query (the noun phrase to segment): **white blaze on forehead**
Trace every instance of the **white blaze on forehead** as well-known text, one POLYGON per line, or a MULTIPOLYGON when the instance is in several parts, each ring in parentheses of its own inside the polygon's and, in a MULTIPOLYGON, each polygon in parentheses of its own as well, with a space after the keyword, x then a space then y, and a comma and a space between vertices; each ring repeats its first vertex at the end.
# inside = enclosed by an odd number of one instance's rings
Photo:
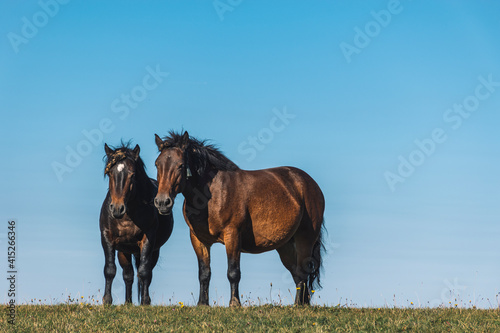
POLYGON ((121 163, 117 165, 117 171, 120 172, 125 168, 123 167, 125 167, 123 163, 121 163))

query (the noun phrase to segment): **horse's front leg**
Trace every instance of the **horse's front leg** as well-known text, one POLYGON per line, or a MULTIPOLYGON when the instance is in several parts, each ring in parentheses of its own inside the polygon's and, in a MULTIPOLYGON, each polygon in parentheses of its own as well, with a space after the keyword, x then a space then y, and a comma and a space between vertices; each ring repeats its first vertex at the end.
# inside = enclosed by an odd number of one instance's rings
POLYGON ((191 232, 190 234, 192 245, 194 249, 197 256, 199 269, 199 277, 200 289, 198 305, 209 305, 209 285, 211 276, 210 259, 210 249, 211 245, 207 245, 203 243, 191 232))
MULTIPOLYGON (((138 270, 139 283, 141 283, 141 289, 140 287, 142 293, 141 298, 141 305, 151 305, 151 300, 149 294, 149 287, 151 283, 153 263, 154 259, 152 254, 159 251, 153 251, 153 245, 148 236, 145 234, 143 240, 141 244, 140 259, 140 264, 138 270)), ((156 261, 158 258, 156 256, 156 261)))
POLYGON ((240 267, 241 244, 240 240, 240 236, 238 232, 234 230, 234 232, 227 233, 224 239, 228 261, 228 265, 227 276, 230 283, 231 290, 231 294, 230 307, 241 306, 239 295, 239 284, 241 276, 240 267))
POLYGON ((106 239, 104 235, 101 235, 101 243, 104 251, 105 259, 104 273, 105 279, 105 290, 103 298, 103 304, 112 304, 112 297, 111 293, 112 283, 116 273, 115 254, 115 250, 108 240, 106 239))

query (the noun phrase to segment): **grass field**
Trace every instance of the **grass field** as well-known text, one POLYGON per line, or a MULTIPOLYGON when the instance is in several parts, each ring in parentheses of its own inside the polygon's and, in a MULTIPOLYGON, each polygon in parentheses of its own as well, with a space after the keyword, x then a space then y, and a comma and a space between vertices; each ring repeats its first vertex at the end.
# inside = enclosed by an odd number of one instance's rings
POLYGON ((239 308, 211 307, 159 306, 144 307, 140 306, 98 306, 84 304, 80 305, 24 305, 17 308, 15 326, 7 322, 8 306, 2 306, 3 315, 0 319, 0 332, 102 332, 107 331, 118 332, 247 332, 421 332, 500 332, 500 310, 459 309, 412 309, 370 308, 364 309, 314 306, 310 307, 272 306, 245 307, 239 308))

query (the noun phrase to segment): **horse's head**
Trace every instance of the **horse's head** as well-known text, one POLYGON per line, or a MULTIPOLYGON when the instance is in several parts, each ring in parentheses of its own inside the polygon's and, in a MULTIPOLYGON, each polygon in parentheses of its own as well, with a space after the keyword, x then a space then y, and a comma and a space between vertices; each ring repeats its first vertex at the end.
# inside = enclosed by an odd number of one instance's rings
POLYGON ((115 150, 109 147, 105 143, 106 161, 105 175, 109 176, 109 191, 111 198, 111 202, 109 206, 110 211, 114 218, 122 218, 125 214, 127 209, 126 205, 130 197, 132 197, 135 190, 135 183, 136 163, 139 158, 140 147, 137 144, 133 150, 126 147, 121 147, 115 150))
POLYGON ((172 146, 166 140, 162 140, 159 136, 155 134, 155 141, 158 147, 160 154, 155 163, 157 170, 158 191, 154 203, 160 214, 165 215, 171 214, 172 209, 176 195, 183 191, 188 177, 192 175, 188 163, 187 149, 189 145, 189 134, 185 132, 178 143, 172 146))

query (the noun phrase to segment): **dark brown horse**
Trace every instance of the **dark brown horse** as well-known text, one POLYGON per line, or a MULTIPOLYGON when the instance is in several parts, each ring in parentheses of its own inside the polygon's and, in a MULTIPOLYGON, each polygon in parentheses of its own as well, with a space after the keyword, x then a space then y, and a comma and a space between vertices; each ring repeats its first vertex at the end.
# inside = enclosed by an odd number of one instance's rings
POLYGON ((185 219, 189 227, 192 244, 198 258, 200 288, 199 305, 208 305, 208 287, 211 274, 210 265, 210 248, 213 243, 225 243, 228 261, 227 276, 231 286, 231 306, 240 305, 238 286, 240 279, 240 252, 255 253, 277 250, 284 266, 291 272, 297 288, 295 304, 310 304, 310 289, 319 282, 322 246, 321 239, 325 201, 322 192, 314 180, 303 171, 292 167, 282 167, 270 169, 251 171, 242 170, 213 146, 188 136, 187 132, 181 135, 171 131, 168 137, 162 139, 155 134, 156 141, 160 154, 156 161, 159 186, 158 194, 155 199, 155 204, 161 215, 170 215, 176 194, 182 193, 185 199, 183 209, 185 219))
POLYGON ((143 163, 139 155, 140 149, 138 145, 132 150, 125 144, 115 150, 110 148, 105 143, 106 159, 105 175, 109 176, 109 189, 101 209, 100 220, 101 241, 105 256, 105 262, 104 273, 106 282, 103 304, 112 304, 111 285, 116 274, 115 251, 118 251, 118 258, 123 271, 123 278, 126 286, 125 303, 132 303, 132 287, 134 276, 134 271, 132 263, 132 254, 135 258, 138 277, 139 296, 142 305, 150 304, 149 288, 152 277, 152 271, 158 260, 160 247, 167 241, 171 234, 173 226, 173 216, 160 216, 153 204, 158 189, 157 182, 147 176, 143 163))

